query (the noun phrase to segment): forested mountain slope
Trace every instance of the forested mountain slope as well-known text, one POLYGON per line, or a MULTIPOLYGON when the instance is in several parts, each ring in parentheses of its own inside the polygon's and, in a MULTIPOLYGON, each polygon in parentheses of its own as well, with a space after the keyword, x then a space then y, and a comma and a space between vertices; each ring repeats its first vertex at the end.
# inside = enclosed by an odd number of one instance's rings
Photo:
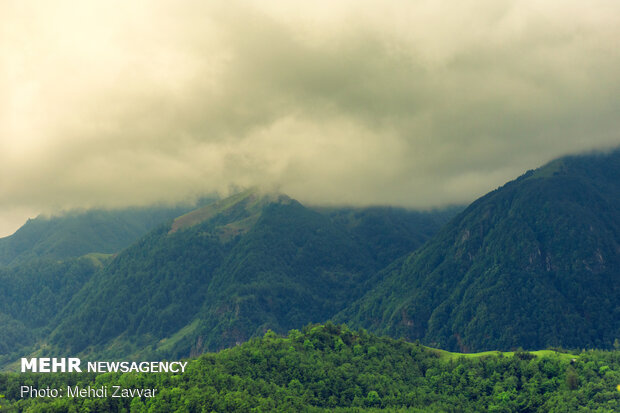
POLYGON ((58 322, 58 314, 75 293, 100 269, 109 258, 98 253, 83 257, 59 261, 48 259, 34 259, 26 263, 0 269, 0 366, 11 360, 31 351, 37 342, 45 337, 58 322))
POLYGON ((158 228, 118 255, 79 292, 62 311, 60 324, 51 335, 50 342, 57 350, 70 354, 93 352, 109 356, 138 354, 187 355, 234 345, 270 329, 281 332, 313 322, 327 320, 365 292, 371 277, 406 246, 415 247, 437 229, 446 212, 418 213, 380 209, 370 212, 362 210, 345 213, 355 215, 357 221, 334 217, 333 213, 317 212, 284 195, 264 194, 254 190, 249 190, 186 214, 158 228), (392 249, 388 245, 383 256, 376 251, 377 240, 391 237, 399 239, 392 249), (374 238, 365 236, 359 229, 370 224, 377 230, 374 238), (397 218, 382 218, 385 214, 397 218))
POLYGON ((449 223, 421 248, 382 271, 383 281, 335 318, 357 326, 365 326, 375 331, 412 340, 419 339, 435 347, 465 351, 522 347, 531 349, 558 346, 573 348, 609 348, 620 335, 620 149, 609 153, 565 157, 532 171, 477 200, 449 223))
POLYGON ((369 252, 382 268, 400 257, 407 254, 421 246, 452 218, 465 208, 461 206, 451 206, 443 208, 425 211, 419 211, 393 207, 341 208, 313 208, 317 211, 327 215, 336 224, 343 227, 348 232, 361 244, 365 245, 369 252))
POLYGON ((22 263, 34 258, 42 257, 60 259, 75 257, 94 252, 105 253, 115 253, 125 248, 164 221, 172 219, 196 207, 186 205, 174 207, 148 207, 113 210, 70 211, 55 217, 40 216, 29 220, 11 236, 0 238, 0 265, 8 265, 22 263))

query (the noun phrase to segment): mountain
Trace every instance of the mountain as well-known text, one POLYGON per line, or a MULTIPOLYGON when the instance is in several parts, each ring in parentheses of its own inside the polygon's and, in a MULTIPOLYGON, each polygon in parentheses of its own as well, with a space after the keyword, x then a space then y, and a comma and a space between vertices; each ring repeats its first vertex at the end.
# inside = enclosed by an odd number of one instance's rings
POLYGON ((313 322, 327 320, 365 292, 372 277, 390 260, 399 255, 403 245, 415 247, 436 231, 447 212, 416 213, 390 209, 333 211, 316 211, 282 194, 267 194, 249 190, 185 214, 159 227, 119 254, 101 271, 91 278, 58 315, 58 325, 49 337, 49 343, 59 351, 74 354, 96 353, 105 356, 158 354, 165 356, 187 355, 235 345, 270 329, 281 332, 313 322), (391 237, 401 241, 383 254, 374 250, 377 244, 391 237), (368 226, 379 231, 374 237, 365 236, 368 226))
POLYGON ((432 346, 467 352, 489 349, 544 348, 549 346, 609 348, 620 335, 620 149, 611 152, 561 158, 524 175, 477 200, 451 221, 420 249, 393 263, 381 272, 382 281, 336 317, 354 326, 364 326, 378 332, 412 340, 419 339, 432 346))
MULTIPOLYGON (((196 207, 185 205, 174 207, 141 207, 113 210, 70 211, 59 216, 53 217, 40 216, 29 220, 11 236, 0 238, 0 265, 12 265, 25 262, 34 258, 43 257, 61 259, 81 256, 91 252, 108 253, 115 253, 125 248, 162 222, 176 217, 196 207)), ((210 202, 203 199, 203 203, 210 202)))

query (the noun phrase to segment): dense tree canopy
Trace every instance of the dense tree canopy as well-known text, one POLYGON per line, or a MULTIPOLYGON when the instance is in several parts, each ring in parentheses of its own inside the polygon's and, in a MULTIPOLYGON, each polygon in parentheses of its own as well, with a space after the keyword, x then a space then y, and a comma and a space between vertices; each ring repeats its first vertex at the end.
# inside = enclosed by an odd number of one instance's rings
POLYGON ((526 352, 461 355, 430 349, 420 345, 373 335, 364 331, 354 332, 345 327, 329 324, 308 326, 301 331, 292 330, 283 338, 269 332, 261 339, 253 339, 243 345, 216 353, 209 353, 191 361, 184 374, 126 373, 87 374, 0 374, 0 390, 14 411, 41 412, 68 411, 193 412, 298 411, 375 411, 379 409, 414 412, 452 411, 529 412, 570 412, 583 411, 614 412, 620 409, 620 352, 586 351, 576 355, 551 351, 531 353, 526 352), (157 388, 156 396, 151 398, 19 398, 19 386, 25 384, 39 388, 91 387, 157 388))

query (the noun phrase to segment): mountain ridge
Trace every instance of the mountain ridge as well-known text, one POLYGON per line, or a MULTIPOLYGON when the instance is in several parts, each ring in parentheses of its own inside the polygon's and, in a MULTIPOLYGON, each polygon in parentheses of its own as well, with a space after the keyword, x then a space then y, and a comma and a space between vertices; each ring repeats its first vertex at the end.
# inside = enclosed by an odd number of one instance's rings
POLYGON ((160 226, 120 253, 76 294, 58 317, 60 321, 49 337, 49 342, 60 352, 75 354, 97 354, 108 357, 131 354, 167 357, 193 354, 235 345, 270 329, 282 332, 309 323, 328 319, 361 293, 375 272, 402 252, 419 246, 446 217, 440 213, 425 213, 386 209, 346 211, 341 213, 355 218, 355 225, 344 225, 342 216, 306 207, 285 195, 249 190, 190 212, 160 226), (372 256, 372 249, 386 239, 394 240, 381 257, 372 256), (377 230, 377 236, 371 239, 363 234, 367 225, 377 230))
MULTIPOLYGON (((12 265, 22 263, 34 258, 52 258, 59 259, 74 258, 90 253, 115 253, 125 248, 140 237, 164 221, 171 219, 197 207, 190 205, 138 207, 113 210, 96 209, 68 211, 61 215, 49 217, 41 215, 29 220, 12 235, 0 239, 0 265, 12 265)), ((199 203, 209 203, 212 199, 203 199, 199 203)))

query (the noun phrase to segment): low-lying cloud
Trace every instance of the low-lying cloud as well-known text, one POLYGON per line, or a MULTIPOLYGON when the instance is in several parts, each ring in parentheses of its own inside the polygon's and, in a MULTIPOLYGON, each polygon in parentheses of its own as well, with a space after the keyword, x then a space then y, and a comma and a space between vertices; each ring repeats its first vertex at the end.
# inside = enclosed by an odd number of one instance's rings
POLYGON ((0 5, 0 212, 0 234, 20 211, 52 212, 77 207, 115 207, 179 201, 216 191, 225 194, 230 187, 257 185, 274 188, 308 203, 351 204, 394 204, 420 208, 470 201, 527 170, 566 153, 613 146, 620 143, 620 49, 620 3, 613 1, 435 1, 254 2, 150 1, 98 1, 4 2, 0 5))

